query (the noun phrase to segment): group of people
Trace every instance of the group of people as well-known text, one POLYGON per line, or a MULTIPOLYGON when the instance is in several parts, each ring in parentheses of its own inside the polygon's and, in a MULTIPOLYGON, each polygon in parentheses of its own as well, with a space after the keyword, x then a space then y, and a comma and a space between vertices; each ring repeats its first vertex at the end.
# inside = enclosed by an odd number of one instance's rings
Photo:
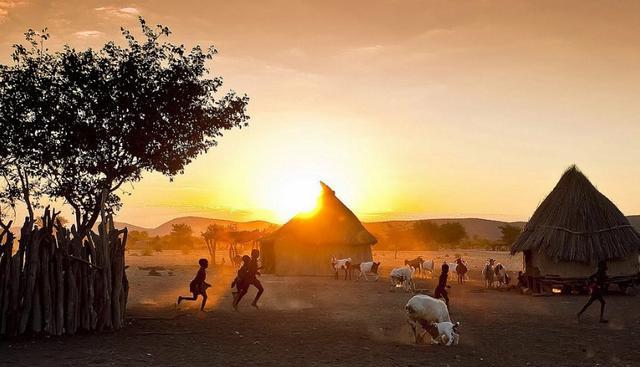
MULTIPOLYGON (((258 309, 258 301, 264 291, 263 287, 257 276, 260 275, 260 268, 258 260, 260 255, 260 251, 256 249, 251 251, 251 256, 244 255, 242 258, 242 264, 238 271, 236 276, 231 284, 231 288, 236 290, 232 291, 233 299, 232 307, 237 311, 239 303, 249 290, 250 286, 254 286, 258 291, 251 305, 258 309)), ((190 283, 190 287, 191 297, 179 296, 176 304, 179 304, 183 301, 196 301, 199 295, 203 298, 200 308, 203 312, 207 301, 207 290, 211 285, 206 282, 206 270, 208 267, 208 260, 203 258, 199 260, 200 268, 195 277, 190 283)))

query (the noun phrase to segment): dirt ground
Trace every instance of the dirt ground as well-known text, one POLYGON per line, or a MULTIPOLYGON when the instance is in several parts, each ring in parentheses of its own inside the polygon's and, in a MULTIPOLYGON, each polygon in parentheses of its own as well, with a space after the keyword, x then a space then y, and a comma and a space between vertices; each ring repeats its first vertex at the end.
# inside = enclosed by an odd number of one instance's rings
MULTIPOLYGON (((597 304, 587 312, 581 324, 573 317, 585 300, 585 296, 530 297, 511 292, 484 289, 479 280, 479 270, 484 258, 492 256, 517 272, 521 259, 509 257, 507 253, 489 253, 482 251, 467 251, 465 256, 471 263, 472 280, 463 286, 450 281, 451 316, 461 323, 461 337, 459 346, 414 345, 405 316, 404 306, 411 295, 398 290, 391 292, 386 275, 393 266, 421 254, 429 258, 448 259, 463 251, 425 253, 403 252, 396 259, 393 252, 377 252, 373 255, 383 263, 383 277, 378 281, 347 281, 321 277, 286 277, 262 276, 265 289, 260 311, 248 306, 256 290, 251 290, 238 312, 232 311, 229 284, 233 274, 230 267, 211 269, 207 278, 212 285, 207 313, 199 313, 195 303, 175 306, 175 298, 188 290, 188 283, 197 270, 196 261, 200 254, 184 255, 168 252, 148 257, 129 255, 128 260, 131 286, 127 328, 116 333, 96 334, 59 338, 0 341, 1 364, 9 366, 114 366, 334 366, 338 365, 369 366, 640 366, 640 298, 612 294, 607 299, 608 324, 597 323, 597 304), (146 266, 162 266, 159 276, 149 276, 146 266)), ((420 279, 417 288, 434 289, 435 279, 420 279)))

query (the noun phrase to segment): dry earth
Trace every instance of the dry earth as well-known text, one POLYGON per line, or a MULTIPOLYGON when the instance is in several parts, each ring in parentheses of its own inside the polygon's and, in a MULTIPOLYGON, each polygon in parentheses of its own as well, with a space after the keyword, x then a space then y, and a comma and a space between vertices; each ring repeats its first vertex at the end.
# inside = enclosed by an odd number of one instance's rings
MULTIPOLYGON (((574 315, 585 300, 584 296, 531 297, 509 292, 483 289, 479 281, 479 269, 484 259, 491 256, 517 271, 521 260, 500 252, 466 251, 465 257, 472 263, 472 281, 462 286, 451 283, 452 318, 462 324, 460 345, 451 347, 413 344, 409 328, 405 321, 404 306, 411 295, 400 291, 391 292, 386 279, 366 282, 348 281, 319 277, 261 277, 266 289, 260 310, 249 308, 250 298, 241 305, 240 313, 231 310, 228 285, 233 273, 229 267, 209 271, 209 281, 214 284, 207 313, 199 313, 194 303, 175 308, 175 297, 187 290, 189 281, 197 269, 194 265, 199 254, 187 256, 167 252, 149 257, 129 256, 131 291, 128 328, 117 333, 58 338, 3 341, 0 345, 3 365, 12 366, 113 366, 290 366, 557 366, 640 366, 640 297, 610 295, 607 299, 609 324, 598 324, 596 306, 589 310, 583 322, 578 324, 574 315), (145 266, 163 266, 159 276, 149 276, 145 266)), ((395 260, 393 252, 376 252, 375 257, 383 262, 385 275, 395 263, 422 254, 429 258, 448 259, 465 250, 432 253, 401 252, 395 260)), ((434 279, 418 281, 418 287, 433 289, 434 279)))

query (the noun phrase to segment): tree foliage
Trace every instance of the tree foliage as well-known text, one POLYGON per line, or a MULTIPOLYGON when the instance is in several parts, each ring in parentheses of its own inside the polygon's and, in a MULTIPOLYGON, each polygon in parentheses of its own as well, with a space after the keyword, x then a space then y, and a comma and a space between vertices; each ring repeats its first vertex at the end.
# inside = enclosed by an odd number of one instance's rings
POLYGON ((124 47, 110 41, 100 49, 75 50, 69 46, 58 52, 51 52, 42 45, 48 36, 30 31, 26 35, 29 46, 14 45, 13 65, 0 67, 0 154, 0 173, 5 181, 2 199, 9 204, 20 198, 29 205, 30 196, 62 199, 73 208, 78 229, 86 231, 94 225, 101 213, 110 213, 119 209, 123 185, 139 181, 144 172, 158 172, 171 177, 181 173, 194 158, 215 146, 225 130, 246 126, 248 98, 231 92, 221 94, 222 77, 209 75, 207 64, 218 52, 212 48, 204 50, 199 45, 189 50, 165 40, 171 35, 167 26, 151 27, 140 17, 142 38, 123 28, 124 47))
POLYGON ((499 227, 501 234, 501 242, 505 245, 509 246, 514 243, 522 231, 522 228, 518 226, 510 224, 506 224, 499 227))
POLYGON ((426 244, 434 243, 443 244, 452 244, 456 245, 460 243, 461 240, 467 237, 466 230, 462 224, 458 222, 449 222, 438 225, 438 224, 428 220, 422 220, 416 222, 414 225, 414 232, 419 239, 426 244))

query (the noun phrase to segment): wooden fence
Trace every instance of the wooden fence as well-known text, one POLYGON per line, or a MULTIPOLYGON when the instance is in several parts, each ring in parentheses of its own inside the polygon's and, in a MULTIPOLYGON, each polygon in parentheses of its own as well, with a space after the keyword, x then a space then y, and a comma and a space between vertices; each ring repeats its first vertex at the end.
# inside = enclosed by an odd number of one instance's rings
POLYGON ((0 229, 0 336, 9 337, 21 335, 72 335, 80 331, 118 330, 123 327, 129 287, 125 271, 124 253, 128 231, 115 229, 111 218, 99 225, 98 233, 91 231, 88 236, 79 237, 75 227, 65 228, 56 218, 57 213, 51 212, 46 208, 40 228, 27 218, 22 228, 17 247, 9 224, 0 229))

